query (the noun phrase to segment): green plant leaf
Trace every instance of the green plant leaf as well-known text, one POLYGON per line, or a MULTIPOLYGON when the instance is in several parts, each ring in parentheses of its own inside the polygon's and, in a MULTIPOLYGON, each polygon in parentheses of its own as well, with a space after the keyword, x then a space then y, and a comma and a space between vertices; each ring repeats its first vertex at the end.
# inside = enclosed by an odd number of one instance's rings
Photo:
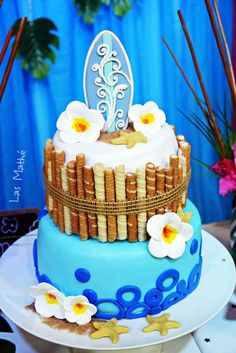
POLYGON ((74 0, 74 4, 77 8, 78 6, 78 14, 82 16, 83 21, 88 24, 90 24, 94 22, 95 15, 97 14, 102 3, 101 0, 74 0))
POLYGON ((132 6, 131 1, 129 0, 74 0, 74 4, 77 9, 78 9, 78 13, 82 18, 85 23, 90 24, 94 22, 95 17, 98 13, 101 6, 103 5, 107 6, 112 5, 113 11, 117 16, 123 16, 129 11, 132 6))
MULTIPOLYGON (((21 42, 20 42, 17 53, 17 57, 21 59, 21 65, 24 70, 30 71, 33 77, 37 79, 42 79, 46 77, 50 71, 50 67, 49 62, 54 63, 56 59, 56 55, 53 47, 57 49, 59 48, 59 39, 57 35, 50 32, 58 30, 54 23, 50 20, 46 18, 39 18, 33 21, 28 21, 26 22, 21 42)), ((12 26, 15 36, 16 36, 20 23, 21 19, 18 19, 12 26)))
POLYGON ((130 9, 131 8, 131 4, 130 1, 126 0, 113 0, 113 10, 116 15, 121 17, 125 15, 130 9))

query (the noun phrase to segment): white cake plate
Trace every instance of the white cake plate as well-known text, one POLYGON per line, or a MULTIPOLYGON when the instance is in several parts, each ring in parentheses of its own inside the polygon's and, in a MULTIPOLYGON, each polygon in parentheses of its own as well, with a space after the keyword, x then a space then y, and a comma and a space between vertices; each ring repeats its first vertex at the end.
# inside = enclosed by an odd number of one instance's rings
POLYGON ((29 286, 37 284, 37 282, 34 272, 32 253, 32 247, 35 236, 26 236, 21 238, 10 247, 3 255, 0 260, 0 307, 5 314, 17 325, 28 332, 45 340, 70 347, 95 351, 96 350, 113 350, 136 349, 140 347, 145 347, 162 343, 178 338, 194 331, 211 319, 220 311, 230 298, 234 289, 236 280, 236 273, 233 261, 229 253, 221 243, 208 233, 203 230, 203 264, 202 277, 198 288, 186 298, 172 307, 168 309, 172 319, 180 322, 182 326, 178 329, 173 329, 165 336, 160 336, 159 332, 143 333, 142 328, 147 324, 145 318, 130 320, 120 320, 119 324, 128 326, 130 329, 130 333, 121 335, 118 343, 114 345, 108 338, 104 338, 97 340, 93 340, 85 335, 80 336, 64 330, 60 331, 51 328, 41 322, 40 318, 37 314, 25 309, 25 306, 32 303, 32 299, 28 293, 29 286))

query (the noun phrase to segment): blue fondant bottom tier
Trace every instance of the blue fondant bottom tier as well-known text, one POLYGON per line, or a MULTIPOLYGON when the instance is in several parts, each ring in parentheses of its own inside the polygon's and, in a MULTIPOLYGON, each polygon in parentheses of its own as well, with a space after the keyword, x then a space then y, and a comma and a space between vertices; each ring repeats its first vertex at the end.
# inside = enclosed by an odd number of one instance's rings
POLYGON ((160 259, 152 256, 148 249, 148 241, 132 243, 126 241, 110 243, 102 243, 95 239, 90 239, 82 242, 79 237, 64 234, 60 232, 48 215, 44 216, 40 221, 38 237, 34 245, 34 257, 37 279, 41 282, 49 282, 66 295, 77 295, 82 294, 86 296, 90 302, 97 306, 97 312, 96 317, 106 319, 114 317, 118 319, 124 318, 131 319, 142 317, 148 314, 155 315, 182 300, 196 288, 200 280, 202 263, 201 252, 201 219, 195 206, 189 200, 185 212, 193 212, 191 223, 194 229, 193 237, 187 242, 184 254, 177 259, 164 258, 160 259))

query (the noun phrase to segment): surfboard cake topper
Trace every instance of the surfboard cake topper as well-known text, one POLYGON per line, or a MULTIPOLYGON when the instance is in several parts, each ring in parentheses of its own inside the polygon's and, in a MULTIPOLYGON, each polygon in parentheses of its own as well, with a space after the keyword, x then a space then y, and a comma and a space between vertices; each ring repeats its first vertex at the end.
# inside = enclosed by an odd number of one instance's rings
POLYGON ((133 95, 133 80, 131 68, 129 60, 125 50, 123 46, 115 34, 107 30, 99 33, 95 38, 90 47, 86 58, 84 70, 84 79, 83 83, 84 87, 84 95, 86 103, 90 109, 98 109, 103 115, 105 122, 103 131, 112 132, 119 130, 126 129, 128 124, 128 112, 132 103, 133 95))

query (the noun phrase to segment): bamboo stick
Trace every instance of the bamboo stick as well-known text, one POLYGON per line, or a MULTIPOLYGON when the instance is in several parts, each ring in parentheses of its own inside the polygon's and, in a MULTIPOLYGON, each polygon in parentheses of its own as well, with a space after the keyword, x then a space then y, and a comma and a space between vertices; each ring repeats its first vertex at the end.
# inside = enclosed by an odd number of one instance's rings
MULTIPOLYGON (((140 199, 146 198, 146 174, 144 169, 137 168, 136 170, 137 184, 137 198, 140 199)), ((147 238, 146 224, 147 218, 147 212, 142 212, 137 215, 138 236, 138 240, 141 241, 145 241, 147 238)))
MULTIPOLYGON (((106 201, 110 202, 114 202, 115 200, 115 183, 114 170, 111 168, 106 168, 105 171, 105 183, 106 197, 106 201)), ((108 215, 107 218, 108 241, 111 242, 115 241, 117 237, 117 233, 116 216, 111 215, 108 215)))
MULTIPOLYGON (((85 191, 85 195, 86 199, 91 200, 95 200, 95 192, 94 177, 93 168, 89 166, 84 166, 84 175, 85 191)), ((93 238, 97 236, 98 232, 97 219, 96 215, 93 213, 89 213, 87 214, 88 222, 88 226, 89 236, 93 238)))
MULTIPOLYGON (((72 234, 71 221, 70 213, 70 209, 66 206, 63 206, 64 223, 65 233, 69 235, 72 234)), ((64 165, 60 168, 61 172, 61 178, 62 190, 67 193, 68 193, 69 187, 67 172, 67 167, 64 165)))
MULTIPOLYGON (((73 195, 77 196, 77 184, 76 165, 76 161, 73 160, 67 163, 68 189, 70 194, 73 195)), ((71 230, 73 234, 79 234, 79 213, 76 211, 72 209, 70 211, 71 226, 71 230)))
MULTIPOLYGON (((136 188, 136 175, 133 173, 128 173, 126 176, 126 188, 127 200, 136 200, 137 189, 136 188)), ((135 214, 129 214, 127 218, 128 222, 128 239, 130 242, 134 242, 137 241, 137 218, 135 214)))
MULTIPOLYGON (((104 174, 104 167, 102 163, 96 163, 94 166, 94 171, 95 189, 96 199, 98 200, 105 201, 105 195, 104 174)), ((107 229, 106 216, 104 215, 97 215, 98 229, 98 239, 102 242, 106 242, 107 240, 107 229)))
MULTIPOLYGON (((126 188, 125 173, 125 169, 124 165, 120 165, 116 167, 115 168, 115 180, 116 196, 116 200, 118 201, 122 201, 126 200, 126 188)), ((128 235, 127 230, 127 216, 125 215, 118 215, 117 217, 118 237, 119 240, 123 240, 127 239, 128 235)))
MULTIPOLYGON (((86 163, 84 154, 81 153, 76 155, 76 164, 77 184, 77 193, 78 197, 83 198, 85 197, 84 184, 84 175, 83 170, 84 172, 84 167, 86 163)), ((82 240, 86 240, 89 238, 88 237, 87 216, 85 212, 79 211, 79 221, 80 235, 80 239, 82 240)))

